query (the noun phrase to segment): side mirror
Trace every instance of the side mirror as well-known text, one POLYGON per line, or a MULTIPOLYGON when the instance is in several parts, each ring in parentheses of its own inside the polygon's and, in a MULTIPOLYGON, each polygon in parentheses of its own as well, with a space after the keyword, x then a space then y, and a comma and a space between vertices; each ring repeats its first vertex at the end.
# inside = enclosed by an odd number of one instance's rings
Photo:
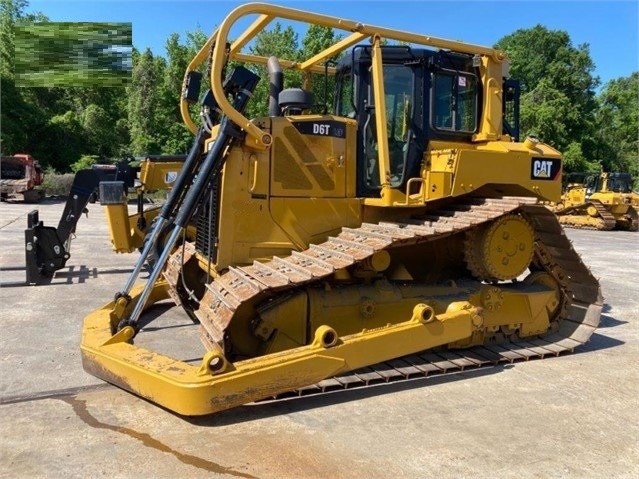
POLYGON ((201 72, 194 71, 190 71, 187 73, 185 87, 183 93, 183 97, 189 104, 198 103, 201 86, 202 76, 201 72))

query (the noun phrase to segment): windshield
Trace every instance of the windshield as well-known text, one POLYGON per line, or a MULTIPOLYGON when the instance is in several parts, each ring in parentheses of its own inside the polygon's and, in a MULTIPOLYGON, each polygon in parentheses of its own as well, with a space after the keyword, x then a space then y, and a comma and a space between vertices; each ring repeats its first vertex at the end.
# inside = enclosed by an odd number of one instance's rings
POLYGON ((625 176, 612 177, 608 179, 608 188, 610 191, 624 193, 628 193, 632 191, 632 185, 630 177, 623 175, 625 176))

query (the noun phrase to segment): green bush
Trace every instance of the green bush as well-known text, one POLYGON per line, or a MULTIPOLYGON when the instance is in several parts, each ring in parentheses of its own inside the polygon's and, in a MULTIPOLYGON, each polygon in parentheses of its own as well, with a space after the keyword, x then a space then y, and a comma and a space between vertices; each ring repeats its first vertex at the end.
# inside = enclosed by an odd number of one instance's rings
POLYGON ((46 170, 44 181, 42 186, 47 196, 63 196, 65 197, 69 194, 75 175, 71 173, 61 174, 56 173, 54 170, 46 170))
POLYGON ((99 161, 99 156, 95 155, 82 155, 80 159, 71 165, 71 168, 74 173, 78 172, 80 170, 87 169, 91 169, 91 167, 99 161))

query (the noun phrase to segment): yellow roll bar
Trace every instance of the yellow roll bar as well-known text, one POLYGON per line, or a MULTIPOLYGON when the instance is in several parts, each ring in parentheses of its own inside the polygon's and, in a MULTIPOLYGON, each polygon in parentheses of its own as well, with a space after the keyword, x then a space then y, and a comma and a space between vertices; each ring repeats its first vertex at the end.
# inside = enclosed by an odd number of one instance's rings
MULTIPOLYGON (((268 148, 271 143, 271 136, 233 108, 224 93, 221 81, 223 67, 228 59, 251 63, 266 64, 267 58, 241 53, 241 49, 246 45, 275 18, 318 25, 348 32, 350 35, 314 56, 300 62, 280 61, 285 68, 308 72, 324 73, 324 68, 321 63, 369 37, 373 43, 374 38, 393 40, 417 45, 450 50, 487 57, 490 62, 498 64, 506 60, 506 53, 493 48, 397 30, 364 24, 359 22, 263 3, 250 3, 234 9, 223 21, 189 64, 185 76, 184 88, 188 73, 196 69, 207 58, 212 47, 211 90, 221 111, 248 134, 247 145, 260 149, 268 148), (258 14, 257 19, 232 42, 228 53, 226 47, 232 26, 243 16, 258 14)), ((187 103, 183 97, 179 106, 184 122, 193 133, 197 132, 197 127, 190 117, 187 103)), ((328 71, 334 74, 334 68, 328 71)), ((375 91, 379 88, 374 84, 375 91)))

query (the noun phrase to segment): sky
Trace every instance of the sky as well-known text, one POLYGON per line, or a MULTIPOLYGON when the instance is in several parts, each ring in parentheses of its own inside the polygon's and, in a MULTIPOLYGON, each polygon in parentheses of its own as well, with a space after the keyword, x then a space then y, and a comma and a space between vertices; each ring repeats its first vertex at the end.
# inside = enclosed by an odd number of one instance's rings
MULTIPOLYGON (((586 43, 595 66, 594 76, 598 76, 603 84, 613 79, 629 76, 639 69, 639 0, 555 0, 499 0, 495 1, 429 0, 398 1, 386 0, 295 0, 265 0, 269 3, 325 14, 358 22, 492 47, 499 39, 520 29, 528 29, 540 24, 551 30, 561 30, 567 32, 574 47, 586 43)), ((170 34, 177 32, 183 40, 186 33, 199 27, 209 35, 232 9, 247 2, 224 0, 30 0, 27 12, 43 12, 52 21, 131 22, 133 26, 133 44, 139 50, 150 48, 155 55, 165 55, 164 43, 170 34)))

